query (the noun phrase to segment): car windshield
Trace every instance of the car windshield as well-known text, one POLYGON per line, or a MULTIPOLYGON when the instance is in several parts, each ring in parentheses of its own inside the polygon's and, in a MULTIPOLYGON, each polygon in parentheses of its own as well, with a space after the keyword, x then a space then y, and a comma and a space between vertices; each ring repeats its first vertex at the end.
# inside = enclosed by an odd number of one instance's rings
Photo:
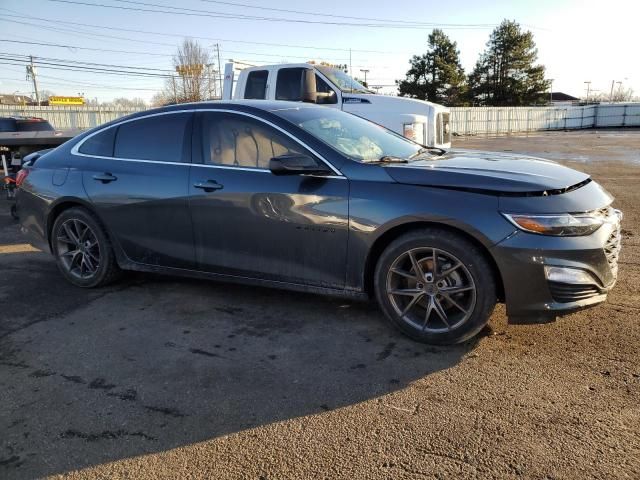
POLYGON ((423 147, 383 127, 351 114, 324 107, 310 108, 293 108, 273 111, 278 115, 298 126, 341 153, 354 160, 361 162, 374 162, 399 160, 406 161, 422 153, 423 147))
POLYGON ((334 68, 323 66, 317 66, 315 67, 343 92, 352 93, 374 93, 342 71, 334 68))

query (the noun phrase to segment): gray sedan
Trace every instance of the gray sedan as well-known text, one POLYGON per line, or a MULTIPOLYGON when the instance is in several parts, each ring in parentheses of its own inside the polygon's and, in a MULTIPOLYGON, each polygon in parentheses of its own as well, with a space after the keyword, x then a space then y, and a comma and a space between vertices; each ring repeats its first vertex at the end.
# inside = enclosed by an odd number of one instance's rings
POLYGON ((361 118, 325 107, 283 102, 254 101, 187 104, 141 112, 101 126, 31 160, 18 176, 17 210, 22 228, 34 244, 52 253, 64 278, 80 287, 99 287, 116 279, 122 270, 152 271, 361 298, 375 298, 388 318, 399 330, 419 341, 438 344, 461 342, 477 334, 486 324, 496 302, 505 302, 510 320, 536 320, 602 302, 616 281, 621 213, 611 206, 613 198, 588 175, 543 159, 487 152, 431 150, 361 118))

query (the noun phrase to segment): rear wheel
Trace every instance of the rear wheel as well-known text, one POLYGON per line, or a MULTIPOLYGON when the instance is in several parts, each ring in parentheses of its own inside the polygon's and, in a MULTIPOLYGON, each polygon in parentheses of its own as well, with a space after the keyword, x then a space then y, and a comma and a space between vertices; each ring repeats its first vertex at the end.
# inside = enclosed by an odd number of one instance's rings
POLYGON ((75 207, 64 211, 60 214, 53 225, 51 242, 53 251, 58 267, 65 278, 76 286, 88 288, 106 285, 115 279, 119 272, 114 253, 108 238, 103 228, 91 213, 83 208, 75 207))
POLYGON ((458 343, 473 337, 485 326, 496 303, 496 289, 491 267, 484 255, 476 246, 461 236, 445 230, 425 229, 401 236, 387 247, 378 261, 374 282, 377 300, 389 320, 406 335, 421 342, 435 344, 449 344, 458 343))

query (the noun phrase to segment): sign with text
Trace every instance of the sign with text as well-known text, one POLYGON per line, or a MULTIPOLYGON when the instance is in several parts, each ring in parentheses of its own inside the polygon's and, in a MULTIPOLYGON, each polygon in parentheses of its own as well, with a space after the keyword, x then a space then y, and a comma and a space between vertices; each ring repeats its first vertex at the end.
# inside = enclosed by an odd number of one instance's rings
POLYGON ((48 100, 50 105, 84 105, 84 97, 72 97, 54 96, 50 96, 48 100))

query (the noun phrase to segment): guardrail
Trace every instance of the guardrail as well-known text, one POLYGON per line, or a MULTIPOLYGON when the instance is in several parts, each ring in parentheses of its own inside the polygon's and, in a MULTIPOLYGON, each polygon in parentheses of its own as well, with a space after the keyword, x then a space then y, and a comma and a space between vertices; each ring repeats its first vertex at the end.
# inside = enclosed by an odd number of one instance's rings
MULTIPOLYGON (((640 103, 607 104, 583 106, 547 107, 451 107, 451 126, 453 134, 464 135, 502 135, 512 133, 552 130, 580 129, 598 127, 640 127, 640 103)), ((139 109, 61 106, 49 106, 45 107, 0 105, 0 116, 9 116, 16 115, 41 117, 47 119, 58 129, 76 128, 85 129, 91 128, 123 116, 143 110, 139 109)))

